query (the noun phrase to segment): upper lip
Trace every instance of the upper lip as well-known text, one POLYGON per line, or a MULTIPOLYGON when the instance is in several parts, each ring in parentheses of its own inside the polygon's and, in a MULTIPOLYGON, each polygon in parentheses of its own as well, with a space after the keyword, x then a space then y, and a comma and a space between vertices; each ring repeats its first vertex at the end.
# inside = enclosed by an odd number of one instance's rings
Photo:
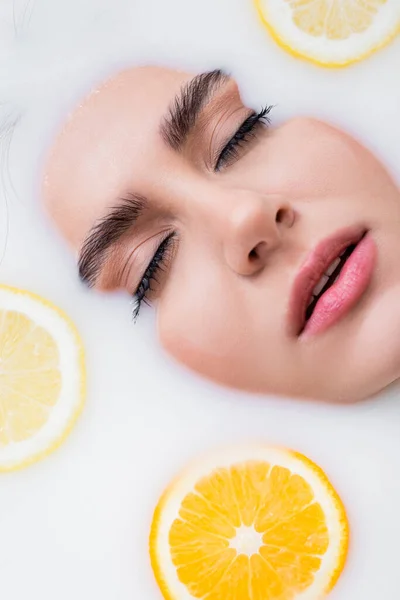
POLYGON ((299 335, 304 327, 306 310, 313 291, 315 287, 321 278, 335 259, 342 254, 347 247, 354 244, 358 244, 366 232, 365 226, 342 230, 323 240, 312 250, 303 263, 293 283, 289 301, 289 330, 292 335, 299 335))

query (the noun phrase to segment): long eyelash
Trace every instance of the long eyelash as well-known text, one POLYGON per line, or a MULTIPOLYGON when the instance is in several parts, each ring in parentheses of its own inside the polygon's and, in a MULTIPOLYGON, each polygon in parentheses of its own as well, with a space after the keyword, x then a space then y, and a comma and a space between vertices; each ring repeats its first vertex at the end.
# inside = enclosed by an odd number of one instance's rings
POLYGON ((228 163, 238 158, 239 151, 242 145, 247 143, 254 135, 259 125, 263 124, 268 126, 271 121, 269 115, 273 107, 272 105, 263 107, 259 113, 254 112, 247 117, 230 140, 229 140, 220 153, 216 162, 215 171, 219 171, 228 163))
POLYGON ((168 251, 175 236, 175 232, 172 232, 163 240, 157 249, 142 278, 133 296, 134 300, 133 316, 133 320, 136 321, 138 317, 142 303, 149 305, 149 302, 147 298, 149 292, 153 291, 151 285, 154 280, 158 284, 157 276, 160 271, 163 271, 165 264, 168 251))

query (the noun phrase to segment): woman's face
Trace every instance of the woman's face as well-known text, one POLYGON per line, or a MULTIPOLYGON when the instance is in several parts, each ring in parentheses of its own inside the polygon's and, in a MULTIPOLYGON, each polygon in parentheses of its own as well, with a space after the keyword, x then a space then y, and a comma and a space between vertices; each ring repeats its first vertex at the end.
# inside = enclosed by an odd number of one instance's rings
POLYGON ((70 117, 55 143, 47 163, 44 187, 45 206, 59 229, 78 255, 81 278, 93 287, 104 290, 125 289, 139 301, 156 301, 159 338, 165 349, 181 363, 220 383, 251 391, 342 401, 359 399, 380 390, 400 375, 400 193, 380 163, 352 138, 326 124, 309 118, 296 118, 278 127, 267 125, 267 114, 258 114, 243 105, 236 83, 218 71, 198 76, 166 69, 150 67, 126 70, 91 94, 70 117))

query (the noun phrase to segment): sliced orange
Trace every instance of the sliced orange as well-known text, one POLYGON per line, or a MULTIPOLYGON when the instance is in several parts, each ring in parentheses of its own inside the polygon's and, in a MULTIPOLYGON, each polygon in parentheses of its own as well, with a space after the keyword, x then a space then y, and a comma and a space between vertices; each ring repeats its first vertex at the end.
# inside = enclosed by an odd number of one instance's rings
POLYGON ((294 55, 304 58, 321 65, 336 67, 349 65, 368 56, 391 41, 400 30, 400 0, 254 0, 261 20, 278 44, 294 55))
POLYGON ((150 537, 150 552, 153 569, 164 598, 170 600, 314 600, 322 597, 333 588, 344 566, 348 547, 348 523, 343 505, 323 471, 304 456, 288 450, 257 446, 223 450, 193 465, 171 484, 161 499, 155 512, 150 537))

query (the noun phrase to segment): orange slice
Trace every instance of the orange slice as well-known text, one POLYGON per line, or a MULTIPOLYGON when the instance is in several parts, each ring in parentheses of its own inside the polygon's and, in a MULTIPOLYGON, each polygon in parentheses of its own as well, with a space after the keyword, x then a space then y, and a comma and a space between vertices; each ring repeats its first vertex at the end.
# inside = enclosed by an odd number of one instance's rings
POLYGON ((332 589, 344 567, 348 545, 348 523, 343 505, 322 470, 305 457, 292 451, 257 446, 228 449, 212 455, 193 465, 170 486, 161 499, 155 512, 150 538, 150 554, 155 577, 166 600, 314 600, 321 597, 332 589))
POLYGON ((365 58, 390 42, 400 30, 400 0, 254 0, 261 20, 278 44, 295 56, 304 58, 321 65, 335 67, 345 66, 365 58))

